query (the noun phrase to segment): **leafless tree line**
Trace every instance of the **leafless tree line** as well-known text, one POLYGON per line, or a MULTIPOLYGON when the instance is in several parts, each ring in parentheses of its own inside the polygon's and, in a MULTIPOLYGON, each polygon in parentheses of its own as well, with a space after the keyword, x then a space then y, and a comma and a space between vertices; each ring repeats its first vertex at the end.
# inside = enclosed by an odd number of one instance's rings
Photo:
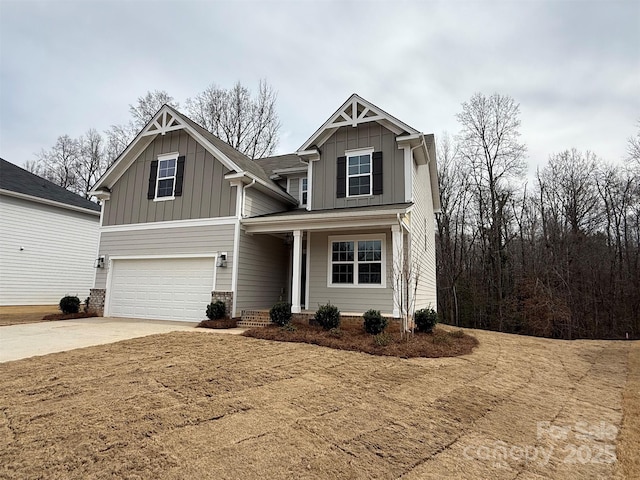
POLYGON ((445 322, 461 326, 560 338, 640 338, 640 132, 628 141, 628 157, 624 164, 608 164, 591 152, 581 152, 573 149, 551 155, 546 165, 537 171, 534 186, 524 183, 525 156, 526 148, 519 135, 519 106, 507 96, 477 94, 464 104, 458 118, 462 131, 455 137, 444 135, 438 146, 442 213, 437 217, 438 278, 439 311, 445 322))
MULTIPOLYGON (((78 138, 73 138, 68 135, 59 136, 54 146, 37 154, 36 159, 25 162, 26 169, 87 198, 91 188, 99 178, 165 103, 179 110, 180 106, 167 92, 155 90, 139 97, 135 105, 129 105, 131 117, 128 123, 113 125, 102 134, 92 128, 78 138)), ((194 97, 186 100, 186 110, 190 118, 252 159, 270 155, 274 152, 277 145, 280 125, 275 106, 278 95, 267 82, 261 80, 256 95, 238 82, 231 89, 224 89, 213 84, 194 97)))

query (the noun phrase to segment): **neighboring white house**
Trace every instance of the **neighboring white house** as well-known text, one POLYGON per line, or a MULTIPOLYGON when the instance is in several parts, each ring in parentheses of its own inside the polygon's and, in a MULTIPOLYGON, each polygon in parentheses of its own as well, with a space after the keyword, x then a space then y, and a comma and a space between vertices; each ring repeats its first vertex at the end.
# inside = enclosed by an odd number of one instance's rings
POLYGON ((0 158, 0 305, 38 305, 57 304, 64 295, 77 295, 83 300, 88 296, 94 280, 94 270, 99 234, 100 206, 0 158))

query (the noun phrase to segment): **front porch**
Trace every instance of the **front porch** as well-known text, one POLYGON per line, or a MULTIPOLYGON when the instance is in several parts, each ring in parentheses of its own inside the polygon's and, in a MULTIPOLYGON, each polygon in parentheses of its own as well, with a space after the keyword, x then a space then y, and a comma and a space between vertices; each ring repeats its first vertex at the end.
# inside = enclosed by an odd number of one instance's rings
MULTIPOLYGON (((264 242, 258 238, 281 238, 288 251, 286 265, 279 263, 279 268, 286 268, 287 275, 286 288, 282 289, 280 300, 291 302, 293 314, 312 317, 316 306, 330 303, 335 305, 343 312, 353 312, 342 316, 361 318, 362 313, 370 309, 379 310, 385 316, 399 318, 406 303, 402 298, 402 267, 408 253, 408 211, 411 206, 403 205, 369 207, 318 212, 298 211, 243 219, 243 230, 247 235, 256 239, 256 245, 264 242)), ((248 326, 269 324, 268 311, 272 304, 259 304, 255 302, 239 309, 242 313, 242 322, 248 326)), ((260 258, 271 265, 272 272, 276 268, 273 257, 266 252, 260 258)))

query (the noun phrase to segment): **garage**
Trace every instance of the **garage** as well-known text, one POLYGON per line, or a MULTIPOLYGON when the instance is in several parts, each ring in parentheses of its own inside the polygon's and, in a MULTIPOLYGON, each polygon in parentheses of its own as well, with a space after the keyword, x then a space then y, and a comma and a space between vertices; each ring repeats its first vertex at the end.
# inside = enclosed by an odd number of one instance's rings
POLYGON ((211 293, 215 285, 215 257, 192 258, 112 259, 109 285, 107 286, 108 306, 106 315, 114 317, 127 317, 149 319, 159 319, 197 322, 205 318, 206 305, 211 301, 211 293))

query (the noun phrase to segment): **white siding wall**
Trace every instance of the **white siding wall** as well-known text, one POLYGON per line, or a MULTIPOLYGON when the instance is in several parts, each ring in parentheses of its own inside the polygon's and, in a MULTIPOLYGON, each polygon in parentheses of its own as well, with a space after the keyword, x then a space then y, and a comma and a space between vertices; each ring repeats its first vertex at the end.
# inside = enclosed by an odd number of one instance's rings
POLYGON ((419 274, 416 296, 415 309, 429 307, 437 310, 436 285, 436 264, 435 241, 435 220, 433 208, 431 186, 428 165, 417 166, 414 162, 413 182, 414 204, 410 222, 411 229, 412 259, 412 266, 418 266, 419 274))
POLYGON ((0 305, 23 305, 56 304, 65 294, 78 295, 83 301, 89 294, 89 290, 93 285, 94 270, 93 265, 95 259, 98 239, 99 217, 2 195, 0 199, 0 305))

